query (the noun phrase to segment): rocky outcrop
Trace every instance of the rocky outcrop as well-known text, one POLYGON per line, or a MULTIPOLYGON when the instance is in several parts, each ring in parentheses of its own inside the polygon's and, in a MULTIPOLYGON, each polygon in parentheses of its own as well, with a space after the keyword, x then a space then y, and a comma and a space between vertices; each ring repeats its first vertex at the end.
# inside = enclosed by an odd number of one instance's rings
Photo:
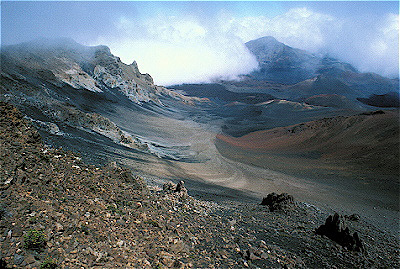
POLYGON ((281 210, 287 210, 293 207, 294 205, 294 200, 293 196, 286 193, 278 194, 274 193, 270 193, 262 200, 261 205, 267 206, 272 213, 272 211, 281 210))
POLYGON ((54 75, 63 82, 76 89, 82 89, 94 92, 102 92, 102 91, 98 82, 81 68, 77 63, 68 63, 69 59, 64 59, 69 66, 69 68, 65 70, 61 70, 54 75))
POLYGON ((177 183, 179 184, 174 184, 173 182, 169 181, 163 185, 163 190, 164 194, 169 195, 174 195, 180 198, 187 198, 188 196, 188 192, 185 186, 184 185, 184 180, 183 182, 182 180, 177 183))
POLYGON ((357 232, 355 232, 351 235, 349 228, 345 225, 345 218, 336 213, 333 216, 331 215, 327 218, 325 224, 316 229, 316 233, 320 235, 324 235, 341 245, 349 250, 364 252, 364 248, 360 238, 359 237, 357 232))
POLYGON ((120 59, 112 54, 107 47, 102 46, 101 49, 96 50, 94 58, 90 60, 90 61, 94 67, 93 72, 93 77, 102 84, 112 89, 118 89, 132 101, 137 103, 153 101, 159 104, 160 102, 157 96, 157 87, 153 84, 153 80, 149 74, 140 74, 136 61, 129 65, 122 63, 120 59))
MULTIPOLYGON (((85 131, 98 133, 110 139, 116 143, 131 148, 140 149, 144 150, 148 148, 147 145, 141 142, 134 136, 122 130, 113 122, 107 118, 95 113, 86 113, 74 107, 65 106, 61 104, 53 104, 52 106, 48 106, 41 112, 51 119, 61 124, 85 130, 85 131)), ((33 120, 37 125, 40 128, 55 135, 63 135, 59 128, 55 123, 38 121, 39 120, 33 120)))
POLYGON ((153 102, 161 105, 160 96, 169 96, 173 98, 180 98, 185 102, 191 101, 190 98, 172 92, 161 86, 154 85, 153 78, 148 74, 141 74, 135 61, 129 65, 122 62, 119 57, 114 56, 108 47, 104 46, 96 46, 90 47, 81 45, 70 39, 39 39, 31 42, 2 47, 1 56, 2 66, 1 75, 11 80, 23 81, 36 85, 38 83, 37 79, 41 79, 46 83, 50 83, 58 88, 62 88, 66 86, 79 90, 85 90, 96 93, 101 93, 107 90, 113 91, 116 90, 121 92, 132 101, 139 104, 149 102, 153 102))

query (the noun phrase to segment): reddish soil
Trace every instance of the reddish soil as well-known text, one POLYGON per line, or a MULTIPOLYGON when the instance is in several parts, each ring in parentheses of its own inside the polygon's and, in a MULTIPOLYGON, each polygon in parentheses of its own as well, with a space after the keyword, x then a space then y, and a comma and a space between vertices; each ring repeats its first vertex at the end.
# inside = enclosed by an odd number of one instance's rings
POLYGON ((271 154, 292 159, 297 162, 302 160, 339 166, 347 169, 360 170, 399 177, 399 115, 397 111, 380 111, 367 114, 362 114, 346 117, 327 118, 295 125, 254 132, 238 138, 221 135, 217 135, 217 139, 237 148, 260 155, 265 154, 271 154))

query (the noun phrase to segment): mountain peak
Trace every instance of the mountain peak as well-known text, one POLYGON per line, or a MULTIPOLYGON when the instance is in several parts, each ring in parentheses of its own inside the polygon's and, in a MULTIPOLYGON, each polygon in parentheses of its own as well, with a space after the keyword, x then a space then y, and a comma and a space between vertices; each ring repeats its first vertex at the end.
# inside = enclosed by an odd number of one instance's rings
POLYGON ((251 51, 254 50, 276 50, 280 49, 286 45, 280 42, 273 37, 271 36, 266 36, 257 39, 246 42, 245 44, 251 51))
POLYGON ((257 39, 246 42, 246 44, 249 43, 279 43, 283 44, 277 40, 277 39, 272 36, 263 36, 265 37, 261 37, 257 39))
POLYGON ((97 53, 101 53, 99 52, 104 53, 110 55, 112 55, 111 51, 109 47, 105 45, 97 45, 99 46, 94 46, 93 48, 97 53))
POLYGON ((322 58, 307 51, 291 47, 280 42, 271 36, 266 36, 245 43, 247 47, 256 58, 259 64, 259 69, 251 74, 256 80, 264 80, 286 84, 294 84, 304 80, 312 78, 320 74, 329 73, 333 75, 338 75, 348 71, 350 72, 357 73, 357 70, 349 64, 345 63, 333 58, 326 57, 322 58))

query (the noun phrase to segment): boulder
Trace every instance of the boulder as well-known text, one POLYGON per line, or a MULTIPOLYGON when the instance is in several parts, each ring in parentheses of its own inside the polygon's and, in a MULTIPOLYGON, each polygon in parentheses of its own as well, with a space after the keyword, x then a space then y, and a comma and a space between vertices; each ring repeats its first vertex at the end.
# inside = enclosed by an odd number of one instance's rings
POLYGON ((189 195, 188 194, 186 187, 184 185, 184 181, 181 180, 177 185, 170 181, 164 184, 163 187, 163 192, 166 194, 172 194, 177 196, 180 198, 185 198, 189 195))
POLYGON ((188 194, 186 187, 184 185, 184 181, 181 180, 177 185, 175 190, 175 194, 176 192, 180 198, 185 198, 189 195, 188 194))
POLYGON ((181 182, 180 180, 176 187, 175 192, 179 192, 186 191, 186 189, 184 185, 184 181, 181 180, 181 182))
POLYGON ((323 235, 327 236, 327 237, 341 245, 349 250, 364 252, 364 248, 360 238, 359 237, 357 232, 354 232, 352 236, 349 229, 345 223, 344 217, 339 215, 336 212, 333 216, 331 215, 327 218, 325 224, 316 229, 316 234, 323 235))
POLYGON ((4 261, 2 257, 0 260, 0 268, 8 268, 7 265, 7 264, 5 260, 4 261))
POLYGON ((261 205, 263 205, 268 206, 268 207, 270 211, 281 210, 286 210, 290 208, 294 205, 294 200, 293 196, 286 193, 278 194, 273 192, 273 193, 268 194, 267 197, 263 198, 261 205))
POLYGON ((167 194, 171 194, 175 192, 176 188, 176 186, 173 182, 169 181, 164 184, 163 185, 163 192, 167 194))
POLYGON ((242 252, 242 256, 245 260, 249 261, 248 260, 254 261, 252 260, 257 260, 261 259, 260 257, 261 253, 256 249, 251 247, 251 248, 247 250, 243 253, 242 252))

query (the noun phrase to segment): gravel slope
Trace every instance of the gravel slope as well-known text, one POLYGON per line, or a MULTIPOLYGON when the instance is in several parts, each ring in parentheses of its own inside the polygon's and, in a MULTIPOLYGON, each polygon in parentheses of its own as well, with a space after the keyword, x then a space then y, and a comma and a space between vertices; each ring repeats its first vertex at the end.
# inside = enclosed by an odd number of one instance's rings
POLYGON ((244 268, 324 268, 399 267, 398 239, 382 232, 362 220, 346 223, 352 231, 358 231, 365 245, 366 253, 349 251, 327 238, 315 234, 315 228, 324 223, 328 213, 308 204, 296 202, 290 210, 270 212, 266 206, 244 203, 214 203, 196 200, 182 192, 177 192, 147 187, 139 177, 132 176, 131 172, 114 164, 103 167, 87 165, 71 152, 49 148, 42 143, 39 135, 29 122, 11 105, 0 102, 1 175, 0 210, 0 224, 1 266, 19 268, 38 268, 50 259, 60 268, 244 268), (44 236, 36 239, 40 244, 32 244, 32 230, 44 236))

